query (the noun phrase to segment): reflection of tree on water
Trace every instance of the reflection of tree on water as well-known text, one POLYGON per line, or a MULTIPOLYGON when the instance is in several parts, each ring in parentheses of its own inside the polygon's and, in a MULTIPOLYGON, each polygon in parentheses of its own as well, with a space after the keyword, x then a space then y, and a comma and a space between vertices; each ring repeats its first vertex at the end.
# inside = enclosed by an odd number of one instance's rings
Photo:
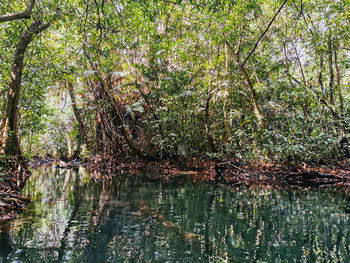
POLYGON ((2 232, 0 228, 0 262, 0 263, 5 262, 5 260, 7 256, 11 251, 11 247, 9 234, 7 233, 2 232))
MULTIPOLYGON (((82 193, 79 195, 73 195, 73 202, 72 206, 73 208, 71 213, 70 213, 68 221, 62 236, 61 239, 61 243, 58 249, 58 256, 57 260, 58 262, 62 260, 66 249, 69 244, 69 236, 71 232, 74 225, 74 221, 79 217, 79 209, 81 206, 81 202, 83 198, 85 192, 81 190, 79 186, 79 182, 80 178, 77 176, 72 176, 72 171, 69 171, 67 176, 71 176, 71 177, 75 178, 73 185, 73 193, 82 193)), ((83 241, 76 238, 74 239, 80 242, 83 241)))
MULTIPOLYGON (((159 257, 159 247, 156 246, 160 243, 165 244, 167 243, 166 237, 158 237, 155 235, 156 231, 155 226, 161 223, 168 229, 174 231, 176 235, 188 236, 188 232, 182 231, 179 227, 156 212, 156 208, 152 208, 148 203, 154 203, 154 199, 159 195, 155 189, 145 187, 145 192, 141 191, 135 192, 128 190, 140 184, 147 184, 147 182, 142 182, 138 176, 133 178, 128 178, 124 181, 117 180, 118 190, 116 196, 118 201, 109 202, 101 206, 101 202, 95 205, 93 213, 92 222, 91 226, 93 226, 91 234, 92 238, 82 258, 86 262, 97 262, 103 260, 110 262, 123 262, 128 258, 132 258, 138 262, 150 261, 151 262, 159 257), (128 200, 131 195, 133 199, 132 203, 121 201, 128 200), (145 194, 152 200, 144 201, 145 194), (108 244, 107 251, 107 258, 106 255, 106 244, 108 244)), ((111 190, 107 196, 113 196, 114 186, 117 182, 113 182, 111 190)))
POLYGON ((36 199, 18 221, 13 222, 13 230, 4 239, 5 245, 0 247, 1 255, 25 262, 121 262, 128 260, 135 262, 162 262, 166 261, 195 262, 221 261, 238 262, 275 262, 276 258, 282 262, 301 262, 305 259, 309 262, 345 262, 350 260, 349 249, 350 227, 349 216, 343 212, 347 206, 347 198, 321 191, 300 191, 244 190, 232 192, 224 188, 206 183, 194 184, 188 181, 165 182, 140 176, 120 177, 108 180, 94 179, 83 170, 75 171, 56 170, 48 172, 35 173, 28 183, 26 190, 36 199), (12 246, 11 252, 8 245, 12 246))

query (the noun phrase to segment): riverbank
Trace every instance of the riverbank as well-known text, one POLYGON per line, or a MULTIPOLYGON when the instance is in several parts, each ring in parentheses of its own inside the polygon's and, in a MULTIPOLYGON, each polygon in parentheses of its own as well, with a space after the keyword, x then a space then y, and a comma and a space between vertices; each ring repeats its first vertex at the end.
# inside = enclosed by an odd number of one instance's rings
POLYGON ((30 199, 26 198, 21 195, 21 191, 30 175, 30 173, 26 166, 23 163, 16 159, 10 159, 2 162, 1 161, 0 170, 0 222, 15 218, 18 214, 22 212, 25 208, 30 199))
POLYGON ((194 180, 210 180, 222 184, 226 184, 235 187, 241 186, 250 187, 298 187, 302 188, 314 186, 337 186, 350 189, 350 166, 345 162, 336 167, 314 166, 309 166, 303 163, 302 165, 287 165, 242 161, 235 159, 228 160, 224 162, 191 158, 186 158, 175 160, 166 160, 159 162, 120 162, 107 156, 102 156, 98 155, 90 159, 86 166, 92 174, 96 174, 97 176, 112 175, 117 171, 121 173, 147 173, 158 174, 165 177, 173 177, 186 175, 190 176, 194 180))
POLYGON ((108 155, 96 155, 88 160, 82 161, 72 161, 66 162, 56 159, 39 159, 30 163, 31 167, 52 166, 63 169, 68 169, 82 166, 87 168, 91 174, 97 177, 109 177, 114 176, 118 173, 123 174, 149 173, 157 176, 168 177, 174 177, 187 175, 196 180, 210 180, 219 183, 234 186, 244 186, 251 187, 255 186, 270 187, 277 187, 281 186, 290 187, 303 187, 335 185, 350 186, 350 165, 344 162, 335 167, 317 166, 309 166, 304 163, 301 165, 287 165, 257 162, 250 162, 234 159, 228 160, 224 162, 193 158, 185 158, 174 160, 169 159, 158 162, 151 162, 120 160, 108 155))

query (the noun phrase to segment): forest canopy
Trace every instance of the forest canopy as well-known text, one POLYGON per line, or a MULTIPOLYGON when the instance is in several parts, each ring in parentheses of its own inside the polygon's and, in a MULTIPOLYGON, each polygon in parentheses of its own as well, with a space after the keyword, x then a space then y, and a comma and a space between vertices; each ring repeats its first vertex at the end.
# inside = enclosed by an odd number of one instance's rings
POLYGON ((195 157, 219 159, 230 158, 291 163, 333 164, 349 157, 348 138, 350 119, 349 87, 350 79, 350 0, 196 0, 87 0, 21 1, 5 0, 0 2, 0 80, 1 154, 27 157, 53 155, 63 159, 88 157, 94 154, 106 153, 115 156, 148 160, 160 160, 164 158, 195 157))

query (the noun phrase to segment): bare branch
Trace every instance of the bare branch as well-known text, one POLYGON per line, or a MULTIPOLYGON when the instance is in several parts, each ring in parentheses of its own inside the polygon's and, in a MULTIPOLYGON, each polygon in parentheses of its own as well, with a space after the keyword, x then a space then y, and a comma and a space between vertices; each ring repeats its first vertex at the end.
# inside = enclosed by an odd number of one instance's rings
POLYGON ((14 20, 24 19, 28 19, 31 17, 32 11, 34 7, 35 3, 35 0, 30 0, 30 1, 27 7, 24 12, 14 14, 4 15, 0 15, 0 22, 6 22, 14 20))
POLYGON ((280 7, 278 11, 277 11, 272 19, 265 30, 258 39, 253 48, 247 57, 242 64, 243 67, 249 59, 251 55, 255 52, 256 48, 257 48, 260 41, 268 31, 274 21, 284 6, 287 2, 289 0, 285 0, 281 6, 280 7))

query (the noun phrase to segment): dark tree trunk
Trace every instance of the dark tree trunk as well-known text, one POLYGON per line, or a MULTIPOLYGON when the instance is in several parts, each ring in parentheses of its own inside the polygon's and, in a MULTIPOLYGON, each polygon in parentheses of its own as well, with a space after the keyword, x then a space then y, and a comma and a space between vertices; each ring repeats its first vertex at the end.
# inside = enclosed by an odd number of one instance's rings
POLYGON ((95 102, 97 106, 95 110, 95 142, 96 140, 95 149, 95 153, 101 153, 104 147, 103 140, 103 132, 102 121, 103 117, 105 114, 105 106, 101 102, 103 101, 103 97, 99 88, 97 84, 96 87, 94 91, 95 98, 95 102))
POLYGON ((214 141, 211 135, 210 115, 209 111, 211 96, 210 92, 212 91, 208 90, 208 96, 206 101, 205 114, 205 126, 208 142, 208 144, 210 152, 216 152, 215 145, 214 146, 214 141))
MULTIPOLYGON (((90 151, 92 150, 88 136, 86 130, 84 122, 80 112, 77 106, 75 95, 73 89, 73 87, 70 83, 69 85, 68 83, 67 88, 69 92, 72 104, 74 115, 78 123, 79 130, 78 147, 76 148, 81 148, 79 147, 82 143, 82 141, 84 141, 88 150, 90 151)), ((74 156, 77 157, 79 156, 74 156)))
POLYGON ((96 130, 95 128, 96 136, 96 150, 95 148, 96 153, 98 153, 102 151, 104 146, 103 143, 103 137, 102 120, 102 116, 101 110, 97 108, 96 111, 95 116, 95 120, 96 130))
POLYGON ((320 58, 319 70, 318 75, 318 83, 322 90, 322 91, 324 90, 323 79, 323 57, 321 53, 320 58))
POLYGON ((335 44, 335 41, 333 41, 334 60, 334 61, 336 72, 336 84, 338 89, 338 93, 340 105, 340 110, 343 115, 344 109, 344 104, 342 95, 341 82, 341 76, 340 69, 338 61, 337 46, 339 46, 335 44))
POLYGON ((10 82, 8 88, 7 103, 5 113, 0 126, 1 130, 0 141, 1 144, 0 153, 5 153, 5 155, 17 156, 21 156, 21 152, 20 147, 18 136, 18 116, 19 110, 18 105, 21 87, 22 75, 24 64, 24 57, 27 49, 29 45, 32 41, 35 35, 39 34, 50 26, 50 24, 44 24, 40 21, 33 21, 29 27, 23 32, 19 41, 16 47, 15 53, 14 55, 10 82))
POLYGON ((333 50, 332 37, 330 34, 328 41, 328 49, 329 67, 329 88, 330 102, 333 106, 334 104, 334 79, 333 62, 333 50))

